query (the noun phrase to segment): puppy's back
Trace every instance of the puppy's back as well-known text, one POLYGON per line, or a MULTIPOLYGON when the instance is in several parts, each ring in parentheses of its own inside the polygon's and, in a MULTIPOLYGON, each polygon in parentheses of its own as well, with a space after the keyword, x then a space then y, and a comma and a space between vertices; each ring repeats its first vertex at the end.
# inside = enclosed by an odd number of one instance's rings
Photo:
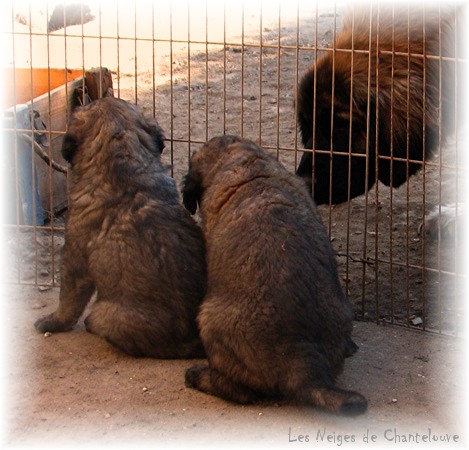
POLYGON ((343 361, 353 347, 351 339, 352 320, 351 311, 340 288, 334 255, 328 237, 303 184, 263 150, 248 141, 239 140, 226 146, 226 151, 215 152, 217 146, 211 141, 192 162, 188 178, 197 177, 203 187, 200 204, 206 239, 208 268, 208 291, 201 308, 198 320, 210 367, 190 369, 186 375, 187 385, 236 401, 247 402, 260 398, 279 396, 310 404, 321 405, 332 410, 350 409, 356 412, 366 410, 366 400, 357 393, 337 391, 332 382, 342 368, 343 361))

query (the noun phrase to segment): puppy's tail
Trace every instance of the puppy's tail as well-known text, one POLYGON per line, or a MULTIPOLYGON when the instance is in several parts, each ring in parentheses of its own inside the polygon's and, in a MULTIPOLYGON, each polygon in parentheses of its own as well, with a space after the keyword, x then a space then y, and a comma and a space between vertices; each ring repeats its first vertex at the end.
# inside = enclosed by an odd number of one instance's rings
POLYGON ((367 408, 367 401, 364 396, 356 392, 341 389, 334 386, 329 387, 315 388, 310 391, 308 396, 312 405, 330 412, 351 416, 359 415, 365 412, 367 408))

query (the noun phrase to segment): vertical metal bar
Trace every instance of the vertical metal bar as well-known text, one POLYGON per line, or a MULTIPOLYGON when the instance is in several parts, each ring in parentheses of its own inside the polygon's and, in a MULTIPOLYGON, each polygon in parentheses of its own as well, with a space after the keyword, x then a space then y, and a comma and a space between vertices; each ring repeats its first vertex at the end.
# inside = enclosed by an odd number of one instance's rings
MULTIPOLYGON (((85 89, 86 85, 85 80, 85 60, 84 39, 84 26, 83 21, 82 19, 80 28, 81 34, 81 47, 82 45, 81 59, 82 67, 81 65, 82 79, 83 98, 83 102, 84 104, 85 96, 85 89)), ((69 117, 69 110, 67 110, 67 117, 69 117)), ((69 99, 68 94, 66 94, 66 98, 69 99)), ((67 101, 67 108, 69 106, 67 101)), ((64 12, 65 10, 65 5, 64 7, 64 12)), ((82 9, 83 5, 81 5, 82 9)), ((67 85, 66 88, 67 90, 67 85)))
POLYGON ((369 166, 370 125, 371 113, 371 81, 372 69, 371 71, 372 63, 372 39, 373 35, 372 31, 373 25, 373 4, 371 1, 369 8, 370 13, 369 24, 369 33, 368 40, 369 38, 368 53, 368 70, 367 93, 367 110, 366 114, 367 118, 366 131, 366 148, 365 159, 366 163, 365 180, 365 202, 363 242, 363 250, 362 257, 364 262, 362 264, 362 316, 365 317, 365 298, 366 276, 367 264, 366 266, 367 254, 367 234, 368 212, 368 196, 369 198, 368 190, 369 166))
POLYGON ((421 256, 422 260, 422 269, 421 273, 422 287, 422 321, 423 319, 422 329, 425 330, 427 325, 426 315, 427 307, 425 275, 426 261, 426 236, 425 227, 426 205, 426 144, 426 123, 427 113, 426 90, 427 83, 426 78, 427 49, 426 48, 426 12, 425 5, 422 5, 422 38, 423 68, 422 105, 423 122, 422 123, 422 146, 423 150, 422 167, 422 228, 421 232, 422 252, 421 256))
POLYGON ((190 42, 191 38, 190 33, 190 1, 188 1, 187 6, 187 11, 188 43, 187 53, 188 63, 188 119, 187 117, 188 123, 188 158, 190 161, 191 149, 191 59, 190 42))
MULTIPOLYGON (((85 79, 85 72, 84 51, 84 32, 83 15, 81 14, 82 19, 80 28, 81 36, 82 51, 81 56, 82 63, 81 67, 82 75, 82 87, 83 95, 82 100, 84 105, 86 91, 85 90, 86 86, 85 79)), ((68 96, 65 97, 68 99, 68 96)), ((82 10, 81 8, 81 12, 82 14, 82 10)), ((80 6, 83 7, 83 5, 80 6)), ((67 106, 68 108, 68 103, 67 106)))
POLYGON ((170 150, 171 172, 171 176, 174 176, 174 112, 174 94, 173 63, 173 2, 171 1, 169 2, 170 12, 170 22, 169 31, 170 39, 169 43, 170 51, 169 50, 170 56, 170 107, 170 150))
MULTIPOLYGON (((278 8, 278 29, 277 52, 277 86, 276 119, 276 145, 277 149, 276 152, 277 156, 277 160, 279 160, 280 152, 279 147, 280 149, 280 97, 281 75, 280 77, 281 69, 281 53, 280 49, 281 43, 281 4, 279 1, 278 8)), ((298 83, 295 83, 295 86, 298 86, 298 83)), ((295 150, 295 157, 297 153, 295 150)), ((298 71, 295 72, 298 73, 298 71)))
MULTIPOLYGON (((439 44, 438 49, 438 57, 439 83, 438 90, 439 94, 438 105, 438 143, 439 165, 439 190, 438 194, 439 200, 438 202, 439 206, 439 218, 441 217, 442 197, 442 175, 443 177, 442 168, 443 163, 442 154, 443 147, 442 128, 442 51, 442 40, 441 17, 441 5, 438 3, 438 40, 439 44)), ((442 255, 441 250, 442 231, 441 228, 441 220, 438 220, 438 244, 437 248, 438 260, 438 332, 442 334, 442 309, 441 286, 442 277, 441 260, 442 255)))
MULTIPOLYGON (((64 62, 64 72, 68 73, 67 43, 67 35, 66 28, 65 25, 63 30, 64 38, 64 53, 65 57, 64 62)), ((81 24, 81 40, 82 60, 82 64, 83 90, 85 85, 84 76, 84 33, 83 24, 81 24)), ((67 100, 66 105, 66 130, 68 130, 71 107, 70 103, 67 100)), ((69 192, 71 184, 71 175, 70 170, 67 170, 66 179, 67 193, 69 192)), ((65 83, 65 96, 68 100, 69 96, 68 89, 68 85, 65 83)), ((64 9, 65 11, 65 4, 64 9)))
POLYGON ((245 69, 244 65, 245 61, 245 14, 244 4, 245 0, 243 0, 242 5, 242 40, 241 63, 241 136, 244 137, 244 73, 245 69))
POLYGON ((156 44, 155 37, 155 17, 154 4, 152 1, 151 5, 152 17, 152 97, 153 113, 153 117, 156 117, 156 74, 155 67, 156 69, 155 48, 156 44))
POLYGON ((134 55, 135 59, 134 66, 134 82, 135 100, 135 104, 138 104, 138 70, 137 39, 137 2, 135 2, 134 5, 134 55))
POLYGON ((32 25, 31 4, 28 5, 29 19, 29 29, 30 51, 29 59, 30 61, 30 119, 29 123, 31 128, 31 137, 32 141, 30 150, 31 154, 31 184, 32 214, 32 226, 34 245, 34 252, 35 256, 34 263, 34 281, 37 286, 38 282, 38 269, 37 265, 38 259, 37 218, 36 213, 37 215, 36 192, 37 186, 36 182, 35 157, 34 149, 33 149, 35 138, 34 122, 32 112, 34 109, 34 102, 33 104, 34 96, 33 89, 34 85, 33 68, 33 54, 32 25))
MULTIPOLYGON (((380 79, 379 74, 380 40, 380 8, 378 2, 376 9, 376 49, 375 56, 376 60, 375 75, 375 156, 375 173, 378 174, 379 166, 379 123, 380 119, 379 114, 380 79)), ((379 295, 379 270, 378 245, 379 228, 378 224, 379 218, 379 184, 377 179, 375 182, 375 225, 374 229, 375 237, 374 266, 375 288, 375 314, 377 319, 380 320, 379 295)))
POLYGON ((208 141, 209 131, 208 133, 209 115, 209 96, 208 92, 209 86, 209 67, 208 60, 209 62, 208 41, 208 11, 207 0, 205 2, 205 141, 208 141))
MULTIPOLYGON (((394 133, 394 101, 395 61, 395 5, 393 2, 392 11, 392 29, 391 31, 392 35, 391 40, 392 38, 391 67, 391 83, 390 102, 391 106, 390 123, 390 180, 393 180, 394 150, 394 141, 393 137, 394 133)), ((394 309, 393 264, 393 190, 392 181, 389 189, 390 199, 390 209, 389 218, 390 222, 389 235, 389 251, 390 253, 389 258, 390 262, 389 266, 390 288, 391 323, 394 323, 394 309)))
MULTIPOLYGON (((102 61, 102 24, 101 15, 102 17, 101 8, 101 2, 99 2, 98 5, 98 17, 99 15, 98 24, 98 31, 99 53, 99 64, 100 70, 99 75, 99 90, 100 96, 103 91, 103 78, 101 72, 103 64, 102 61)), ((81 19, 82 27, 84 22, 83 17, 83 4, 81 4, 82 20, 81 19)))
POLYGON ((332 230, 332 199, 333 177, 333 163, 334 141, 333 137, 334 131, 335 98, 335 74, 336 52, 336 42, 337 20, 337 10, 336 3, 334 0, 334 13, 332 47, 332 76, 331 81, 332 85, 331 89, 331 105, 330 128, 329 155, 330 166, 329 175, 329 189, 328 222, 328 234, 331 238, 332 230))
MULTIPOLYGON (((458 68, 459 54, 458 50, 459 42, 458 38, 459 26, 459 16, 457 13, 457 8, 455 3, 454 8, 454 88, 455 94, 454 111, 454 132, 456 137, 455 144, 455 164, 456 168, 455 172, 455 203, 456 207, 455 214, 455 240, 454 238, 455 249, 459 249, 461 244, 462 236, 460 232, 458 216, 459 214, 459 164, 458 127, 459 123, 458 110, 458 93, 459 91, 458 86, 459 82, 458 75, 458 68)), ((455 265, 455 297, 458 302, 462 296, 462 292, 460 292, 460 285, 462 280, 460 270, 461 270, 459 262, 459 251, 454 251, 455 265)), ((458 336, 459 334, 460 323, 456 323, 456 330, 455 335, 458 336)))
MULTIPOLYGON (((314 199, 315 185, 315 167, 316 143, 315 139, 316 135, 316 126, 317 104, 317 73, 318 51, 318 16, 319 18, 318 9, 318 3, 316 3, 315 20, 315 32, 314 55, 314 60, 313 71, 314 75, 313 88, 313 96, 314 100, 313 104, 312 135, 312 195, 314 199)), ((299 13, 297 16, 297 31, 299 28, 299 13)))
MULTIPOLYGON (((410 4, 407 7, 407 69, 406 116, 406 179, 409 180, 409 165, 410 137, 410 88, 411 58, 411 51, 410 38, 411 34, 410 27, 410 4)), ((410 219, 409 211, 410 207, 410 186, 408 182, 406 184, 406 263, 406 293, 407 315, 407 326, 410 326, 410 264, 409 259, 410 219)))
POLYGON ((119 2, 117 2, 116 5, 116 25, 117 23, 116 32, 117 56, 117 97, 120 98, 120 34, 119 21, 120 23, 119 16, 119 2))
POLYGON ((260 3, 259 32, 259 134, 258 141, 260 146, 262 146, 262 96, 263 88, 262 90, 263 74, 263 41, 262 18, 262 0, 260 3))
MULTIPOLYGON (((48 141, 49 169, 48 176, 49 174, 49 198, 50 220, 50 240, 51 244, 50 248, 51 262, 50 271, 51 269, 51 286, 56 286, 55 273, 55 260, 56 258, 54 242, 55 238, 54 227, 55 227, 54 206, 53 172, 52 171, 52 145, 51 118, 52 114, 51 107, 51 82, 50 59, 50 37, 48 32, 46 35, 47 60, 48 74, 47 80, 48 88, 48 121, 49 125, 46 132, 48 141)), ((45 21, 49 16, 49 12, 48 3, 46 3, 46 14, 45 21)), ((65 74, 66 79, 67 81, 67 76, 65 74)))
POLYGON ((295 63, 295 109, 295 129, 294 137, 295 159, 295 170, 298 165, 298 109, 298 97, 299 75, 299 48, 300 44, 299 33, 299 27, 300 5, 299 0, 297 0, 296 7, 296 45, 295 54, 296 58, 295 63))
MULTIPOLYGON (((13 125, 14 131, 12 132, 13 138, 12 137, 14 156, 15 178, 15 195, 16 207, 15 206, 16 215, 15 240, 18 244, 20 235, 20 213, 21 201, 19 189, 19 171, 18 166, 19 162, 18 153, 18 142, 16 137, 18 128, 17 117, 17 85, 15 73, 16 73, 16 67, 15 58, 16 50, 15 39, 16 35, 15 28, 15 17, 14 6, 12 3, 11 12, 12 36, 12 56, 13 84, 13 125)), ((21 268, 20 263, 21 259, 18 251, 15 251, 14 260, 15 258, 16 275, 17 273, 16 280, 18 284, 21 282, 21 268)))
MULTIPOLYGON (((351 166, 353 146, 352 134, 353 132, 353 107, 354 89, 353 91, 354 83, 354 68, 355 46, 355 8, 352 6, 352 12, 351 49, 350 80, 350 97, 349 112, 350 120, 349 124, 348 161, 348 173, 347 214, 346 237, 346 254, 350 255, 350 230, 351 208, 351 179, 352 175, 351 166)), ((348 297, 349 285, 349 278, 350 264, 348 256, 345 260, 345 292, 348 297)))
POLYGON ((226 124, 227 96, 226 94, 227 88, 227 80, 226 76, 227 70, 227 52, 226 29, 226 1, 223 1, 223 134, 226 134, 227 131, 226 124))

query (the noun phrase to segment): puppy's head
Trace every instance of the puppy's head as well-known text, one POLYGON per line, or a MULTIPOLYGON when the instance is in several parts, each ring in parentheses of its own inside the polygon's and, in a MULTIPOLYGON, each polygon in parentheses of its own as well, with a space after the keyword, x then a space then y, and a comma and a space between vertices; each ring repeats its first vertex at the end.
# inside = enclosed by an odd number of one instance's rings
POLYGON ((107 97, 95 101, 81 108, 76 109, 73 115, 67 132, 64 137, 62 145, 62 156, 74 167, 92 161, 96 162, 122 159, 131 160, 136 157, 139 151, 158 158, 164 148, 164 136, 162 130, 154 119, 146 119, 136 106, 117 98, 107 97), (135 151, 136 155, 130 154, 135 151))
POLYGON ((243 178, 250 169, 250 162, 260 158, 263 150, 254 143, 248 140, 232 135, 226 135, 213 138, 192 155, 188 174, 184 178, 182 189, 184 205, 188 211, 194 214, 200 204, 205 189, 213 183, 216 177, 220 175, 220 179, 226 187, 242 182, 243 178))
POLYGON ((189 171, 183 181, 182 193, 183 195, 183 203, 186 208, 191 214, 195 214, 200 203, 204 189, 204 181, 213 168, 219 160, 219 155, 232 143, 241 141, 241 139, 235 136, 225 135, 227 136, 216 137, 204 144, 201 149, 193 153, 190 162, 189 171))

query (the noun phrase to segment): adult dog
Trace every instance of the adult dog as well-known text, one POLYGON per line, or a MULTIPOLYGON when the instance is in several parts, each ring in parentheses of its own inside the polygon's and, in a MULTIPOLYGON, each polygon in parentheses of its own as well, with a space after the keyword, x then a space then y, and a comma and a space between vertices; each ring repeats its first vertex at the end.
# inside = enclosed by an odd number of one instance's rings
POLYGON ((213 138, 191 157, 189 172, 184 181, 183 202, 192 214, 200 206, 207 251, 208 288, 198 318, 199 327, 209 364, 190 368, 186 373, 186 385, 235 402, 246 403, 265 398, 283 398, 346 414, 359 414, 366 410, 367 402, 361 394, 340 389, 334 385, 334 380, 342 369, 344 358, 358 349, 352 339, 352 312, 339 284, 335 256, 311 198, 301 180, 289 172, 269 154, 252 142, 232 136, 213 138))
POLYGON ((107 97, 76 110, 64 139, 62 151, 64 158, 72 164, 73 182, 70 192, 61 269, 61 285, 59 306, 54 313, 37 321, 35 325, 38 331, 60 332, 71 329, 81 316, 93 293, 97 290, 97 299, 85 321, 87 330, 100 336, 128 354, 164 358, 180 358, 199 357, 205 355, 198 335, 196 314, 206 288, 205 248, 201 231, 181 204, 175 183, 159 160, 164 146, 162 130, 155 121, 145 119, 137 107, 119 99, 107 97))
POLYGON ((422 166, 422 161, 430 157, 434 148, 453 130, 455 86, 455 61, 447 58, 455 58, 455 16, 449 7, 436 8, 413 5, 408 7, 373 4, 371 8, 357 8, 345 16, 342 30, 338 34, 332 49, 318 59, 301 80, 298 93, 298 121, 304 147, 315 151, 304 152, 296 173, 305 180, 318 204, 343 202, 362 194, 378 179, 388 186, 399 187, 422 166))

